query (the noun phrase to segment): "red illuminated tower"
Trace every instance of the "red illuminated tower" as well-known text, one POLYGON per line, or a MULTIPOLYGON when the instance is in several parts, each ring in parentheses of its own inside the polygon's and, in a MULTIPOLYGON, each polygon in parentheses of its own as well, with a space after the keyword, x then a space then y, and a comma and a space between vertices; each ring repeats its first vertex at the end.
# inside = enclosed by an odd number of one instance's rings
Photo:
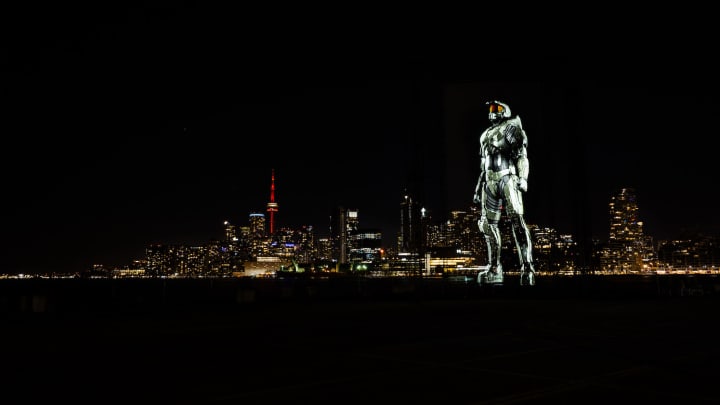
POLYGON ((275 186, 274 182, 275 178, 274 173, 274 169, 272 169, 271 186, 270 200, 267 204, 267 211, 269 214, 269 234, 272 235, 274 234, 274 215, 278 210, 278 205, 275 201, 275 186))

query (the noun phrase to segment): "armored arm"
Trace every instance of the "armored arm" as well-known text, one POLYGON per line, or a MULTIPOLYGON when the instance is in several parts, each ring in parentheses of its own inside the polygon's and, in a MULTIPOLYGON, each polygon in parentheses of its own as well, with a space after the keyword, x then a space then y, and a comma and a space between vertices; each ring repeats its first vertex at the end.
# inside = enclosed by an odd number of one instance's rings
POLYGON ((486 134, 486 130, 480 137, 480 171, 474 192, 473 201, 475 203, 481 203, 481 194, 483 189, 486 182, 486 164, 487 166, 484 144, 486 134))
POLYGON ((521 191, 526 192, 528 187, 529 165, 529 161, 527 157, 527 136, 524 130, 519 116, 517 116, 511 120, 514 121, 506 128, 505 135, 505 139, 515 151, 515 162, 518 178, 518 187, 521 191))
POLYGON ((525 147, 522 152, 522 153, 518 155, 517 162, 516 162, 519 180, 518 183, 518 187, 521 191, 526 192, 527 190, 528 184, 527 182, 529 174, 529 161, 526 155, 525 147))

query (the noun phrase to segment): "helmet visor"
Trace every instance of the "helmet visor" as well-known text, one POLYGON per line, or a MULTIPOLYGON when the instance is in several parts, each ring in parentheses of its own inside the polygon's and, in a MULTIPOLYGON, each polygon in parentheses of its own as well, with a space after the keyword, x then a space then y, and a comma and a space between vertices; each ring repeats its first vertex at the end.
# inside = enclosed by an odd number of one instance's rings
POLYGON ((501 113, 504 111, 504 107, 502 105, 494 103, 490 103, 489 106, 489 112, 492 113, 501 113))

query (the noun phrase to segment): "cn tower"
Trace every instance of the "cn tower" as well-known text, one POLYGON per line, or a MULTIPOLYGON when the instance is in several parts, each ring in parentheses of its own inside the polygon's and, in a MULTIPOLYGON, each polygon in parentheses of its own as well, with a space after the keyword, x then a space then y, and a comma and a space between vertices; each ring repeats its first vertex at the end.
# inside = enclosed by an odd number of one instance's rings
POLYGON ((278 210, 278 205, 275 201, 275 186, 274 182, 275 178, 274 173, 274 169, 272 169, 271 186, 270 196, 270 200, 267 204, 267 211, 269 214, 269 234, 272 235, 274 234, 274 215, 278 210))

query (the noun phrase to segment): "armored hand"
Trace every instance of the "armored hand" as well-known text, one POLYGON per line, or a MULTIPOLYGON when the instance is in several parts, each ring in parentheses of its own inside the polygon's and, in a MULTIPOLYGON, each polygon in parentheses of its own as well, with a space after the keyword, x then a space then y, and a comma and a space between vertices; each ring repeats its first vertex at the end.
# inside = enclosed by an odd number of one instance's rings
POLYGON ((518 189, 523 192, 526 192, 528 187, 527 180, 523 178, 519 178, 517 184, 518 189))

